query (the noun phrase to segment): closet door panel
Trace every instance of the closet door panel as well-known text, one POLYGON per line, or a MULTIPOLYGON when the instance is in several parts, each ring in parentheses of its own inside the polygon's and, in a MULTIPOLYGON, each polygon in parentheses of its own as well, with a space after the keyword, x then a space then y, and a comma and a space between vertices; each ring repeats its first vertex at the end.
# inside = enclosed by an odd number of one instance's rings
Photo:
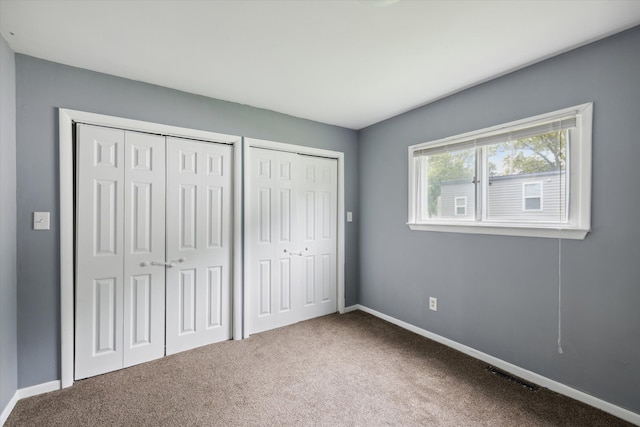
POLYGON ((167 270, 166 294, 167 344, 167 355, 207 344, 231 339, 231 314, 232 208, 232 149, 229 145, 201 142, 177 138, 167 138, 167 260, 171 263, 167 270))
POLYGON ((123 343, 123 308, 124 230, 122 225, 124 218, 124 131, 87 125, 77 125, 77 163, 76 248, 77 252, 76 291, 75 379, 80 379, 122 368, 124 350, 123 343))
POLYGON ((125 135, 125 169, 124 274, 124 367, 159 358, 164 355, 165 333, 164 329, 165 317, 165 267, 161 264, 165 259, 165 138, 161 136, 127 131, 125 135))

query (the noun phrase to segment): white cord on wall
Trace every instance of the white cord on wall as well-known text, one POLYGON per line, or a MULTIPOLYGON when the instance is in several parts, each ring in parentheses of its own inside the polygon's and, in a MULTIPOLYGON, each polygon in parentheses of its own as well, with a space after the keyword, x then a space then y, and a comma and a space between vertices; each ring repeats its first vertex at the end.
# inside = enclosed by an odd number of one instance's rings
MULTIPOLYGON (((562 343, 562 230, 561 226, 558 230, 558 325, 557 348, 558 354, 563 354, 562 343)), ((558 180, 559 188, 559 195, 563 194, 562 180, 560 174, 560 179, 558 180)), ((558 132, 558 141, 561 142, 561 132, 558 132)), ((560 209, 560 219, 562 222, 562 209, 560 209)), ((567 139, 566 143, 568 146, 568 131, 567 134, 567 139)))
POLYGON ((559 354, 563 354, 562 343, 562 242, 561 229, 559 229, 558 250, 558 333, 557 348, 559 354))

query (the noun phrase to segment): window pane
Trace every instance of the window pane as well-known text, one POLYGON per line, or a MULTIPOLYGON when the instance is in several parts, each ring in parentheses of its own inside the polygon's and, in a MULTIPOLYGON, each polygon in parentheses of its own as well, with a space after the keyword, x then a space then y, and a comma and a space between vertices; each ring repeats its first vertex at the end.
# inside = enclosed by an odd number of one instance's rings
POLYGON ((539 211, 541 208, 541 199, 539 198, 526 198, 525 201, 525 210, 530 210, 539 211))
POLYGON ((476 185, 474 184, 476 157, 476 149, 468 149, 435 154, 422 157, 422 173, 420 185, 422 194, 419 212, 419 216, 421 220, 434 219, 475 219, 475 197, 476 185), (466 197, 466 204, 462 205, 464 199, 466 197))
POLYGON ((542 187, 541 183, 525 183, 524 186, 524 196, 527 197, 540 197, 541 195, 541 187, 542 187))
POLYGON ((567 199, 566 182, 567 172, 566 167, 568 156, 566 143, 568 131, 558 131, 487 146, 487 170, 489 171, 488 186, 486 197, 487 203, 486 214, 487 220, 533 222, 565 222, 567 217, 566 206, 567 199))

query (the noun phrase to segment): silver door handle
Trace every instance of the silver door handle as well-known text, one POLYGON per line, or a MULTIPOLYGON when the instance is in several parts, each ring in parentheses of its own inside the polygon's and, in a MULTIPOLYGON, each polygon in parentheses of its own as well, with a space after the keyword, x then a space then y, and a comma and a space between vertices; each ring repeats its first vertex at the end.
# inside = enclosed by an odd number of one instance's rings
POLYGON ((291 255, 303 256, 302 252, 299 252, 287 251, 287 249, 284 249, 284 250, 285 253, 289 253, 291 255))
POLYGON ((176 264, 185 262, 186 260, 186 258, 184 257, 178 258, 180 259, 170 261, 169 266, 170 267, 175 267, 176 265, 176 264))
POLYGON ((150 264, 153 266, 162 266, 169 267, 169 268, 173 267, 173 264, 169 262, 159 261, 152 261, 150 264))
POLYGON ((152 261, 150 262, 141 262, 140 265, 141 267, 154 266, 160 265, 164 266, 165 264, 164 262, 152 261))
POLYGON ((169 264, 171 263, 161 262, 163 261, 151 261, 150 263, 148 262, 141 262, 140 265, 142 267, 146 267, 150 265, 153 266, 164 266, 171 267, 173 266, 169 264))
POLYGON ((181 263, 186 261, 186 258, 178 258, 180 259, 169 261, 171 262, 159 261, 151 261, 150 263, 144 262, 143 261, 140 265, 141 267, 145 267, 150 265, 153 266, 163 266, 168 268, 172 268, 176 266, 176 264, 181 263))

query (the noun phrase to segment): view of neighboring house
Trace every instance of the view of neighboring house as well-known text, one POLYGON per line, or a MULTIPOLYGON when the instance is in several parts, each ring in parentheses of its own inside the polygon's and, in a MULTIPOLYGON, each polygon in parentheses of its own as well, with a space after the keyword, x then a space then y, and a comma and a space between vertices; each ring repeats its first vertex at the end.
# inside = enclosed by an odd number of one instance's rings
MULTIPOLYGON (((487 198, 487 220, 497 220, 526 221, 531 220, 557 222, 566 220, 566 207, 565 174, 558 171, 544 172, 490 177, 487 198)), ((475 193, 476 185, 469 179, 444 181, 440 183, 441 193, 438 199, 438 218, 472 219, 475 217, 475 193)))

